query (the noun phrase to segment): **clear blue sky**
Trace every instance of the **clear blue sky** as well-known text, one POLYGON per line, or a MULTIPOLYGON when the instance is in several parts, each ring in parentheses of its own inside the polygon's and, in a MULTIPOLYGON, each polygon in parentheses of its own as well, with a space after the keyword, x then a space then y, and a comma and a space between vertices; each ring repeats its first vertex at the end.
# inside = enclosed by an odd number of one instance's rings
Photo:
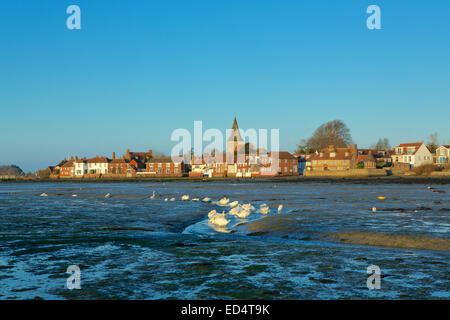
POLYGON ((442 142, 450 141, 450 0, 410 1, 260 0, 193 0, 167 1, 59 0, 33 1, 6 0, 1 3, 0 20, 0 164, 17 164, 27 171, 53 164, 68 155, 86 156, 123 154, 127 147, 135 151, 152 149, 168 153, 174 145, 169 135, 176 128, 193 129, 193 120, 202 120, 204 128, 230 129, 235 114, 241 128, 279 128, 281 149, 292 151, 299 140, 308 137, 321 123, 339 118, 347 124, 356 143, 364 148, 387 136, 392 144, 425 140, 430 133, 437 131, 442 142), (82 30, 66 29, 66 8, 71 4, 80 5, 82 15, 82 30), (381 7, 382 30, 367 30, 365 10, 372 3, 381 7))

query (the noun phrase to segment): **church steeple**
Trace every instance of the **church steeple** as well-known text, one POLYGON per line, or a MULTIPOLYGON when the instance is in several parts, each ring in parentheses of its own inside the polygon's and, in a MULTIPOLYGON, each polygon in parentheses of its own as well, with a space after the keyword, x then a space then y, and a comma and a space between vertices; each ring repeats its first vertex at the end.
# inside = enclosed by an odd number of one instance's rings
POLYGON ((236 117, 235 115, 234 120, 232 128, 233 131, 236 130, 240 129, 238 127, 238 126, 236 118, 236 117))
POLYGON ((243 141, 243 140, 240 134, 239 129, 236 118, 236 116, 235 115, 234 119, 230 136, 229 136, 227 141, 243 141))

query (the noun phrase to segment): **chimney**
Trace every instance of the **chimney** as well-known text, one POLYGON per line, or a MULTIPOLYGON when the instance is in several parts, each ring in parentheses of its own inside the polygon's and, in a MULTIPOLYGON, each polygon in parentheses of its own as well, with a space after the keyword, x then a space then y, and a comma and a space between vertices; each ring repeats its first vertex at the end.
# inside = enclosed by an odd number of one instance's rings
POLYGON ((112 155, 112 159, 115 160, 115 152, 113 152, 112 155))

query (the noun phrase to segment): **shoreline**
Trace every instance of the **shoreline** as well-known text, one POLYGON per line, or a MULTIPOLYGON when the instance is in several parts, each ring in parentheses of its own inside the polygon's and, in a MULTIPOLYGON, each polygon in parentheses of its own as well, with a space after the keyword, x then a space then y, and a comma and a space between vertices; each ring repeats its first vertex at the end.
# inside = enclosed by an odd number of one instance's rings
POLYGON ((326 183, 351 183, 370 184, 377 183, 382 184, 386 183, 399 184, 450 184, 450 177, 444 176, 440 177, 434 176, 394 176, 357 177, 340 177, 324 176, 320 177, 296 176, 268 177, 240 178, 231 177, 211 178, 185 177, 152 177, 144 178, 140 177, 124 178, 66 178, 58 179, 50 178, 46 179, 38 178, 29 179, 25 178, 7 179, 0 179, 0 183, 46 183, 50 182, 57 183, 120 183, 130 182, 134 183, 151 182, 213 182, 236 183, 266 183, 270 182, 285 183, 309 183, 313 182, 326 183))

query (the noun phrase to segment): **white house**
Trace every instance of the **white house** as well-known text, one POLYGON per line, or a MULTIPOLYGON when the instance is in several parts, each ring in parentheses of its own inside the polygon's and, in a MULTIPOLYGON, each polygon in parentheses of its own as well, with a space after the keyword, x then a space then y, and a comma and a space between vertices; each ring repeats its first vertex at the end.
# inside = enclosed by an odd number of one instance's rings
POLYGON ((82 159, 74 161, 74 168, 75 176, 83 176, 83 175, 88 173, 88 165, 86 161, 87 160, 82 159))
POLYGON ((105 157, 100 157, 96 156, 95 158, 91 158, 86 161, 88 166, 88 173, 91 174, 107 174, 108 172, 108 159, 105 157))
POLYGON ((436 162, 439 163, 449 163, 450 161, 450 145, 442 145, 436 149, 436 162))
POLYGON ((394 153, 392 156, 392 161, 395 166, 395 163, 408 163, 411 167, 424 165, 425 164, 429 164, 433 163, 433 157, 431 153, 424 143, 404 143, 394 148, 394 153))

